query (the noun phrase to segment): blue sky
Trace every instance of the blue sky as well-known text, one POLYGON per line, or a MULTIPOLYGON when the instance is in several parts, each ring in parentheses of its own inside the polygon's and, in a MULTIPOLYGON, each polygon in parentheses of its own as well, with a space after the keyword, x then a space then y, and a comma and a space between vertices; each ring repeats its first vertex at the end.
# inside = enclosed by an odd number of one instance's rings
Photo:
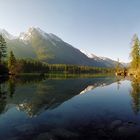
POLYGON ((45 31, 49 33, 53 33, 57 35, 65 41, 73 45, 73 46, 90 54, 91 53, 95 54, 99 56, 103 56, 111 58, 115 60, 119 57, 121 61, 129 62, 130 44, 132 36, 136 33, 140 35, 140 0, 0 0, 0 28, 3 28, 15 35, 17 35, 21 32, 28 30, 28 28, 32 26, 39 27, 45 31))

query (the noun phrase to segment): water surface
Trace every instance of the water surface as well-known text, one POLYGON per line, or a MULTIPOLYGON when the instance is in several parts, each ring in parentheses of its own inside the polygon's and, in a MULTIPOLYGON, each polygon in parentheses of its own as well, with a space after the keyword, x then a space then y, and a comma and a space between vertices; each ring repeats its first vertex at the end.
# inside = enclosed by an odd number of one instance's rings
POLYGON ((105 77, 87 78, 49 78, 35 77, 29 78, 27 77, 15 79, 16 78, 9 79, 4 82, 1 82, 0 87, 0 140, 24 140, 24 139, 28 140, 35 139, 33 140, 46 139, 44 140, 50 139, 54 140, 61 139, 59 140, 68 139, 94 139, 92 138, 101 139, 106 139, 120 137, 124 137, 124 138, 137 136, 135 134, 139 132, 140 120, 140 115, 139 111, 140 107, 140 83, 136 80, 132 80, 113 77, 105 77))

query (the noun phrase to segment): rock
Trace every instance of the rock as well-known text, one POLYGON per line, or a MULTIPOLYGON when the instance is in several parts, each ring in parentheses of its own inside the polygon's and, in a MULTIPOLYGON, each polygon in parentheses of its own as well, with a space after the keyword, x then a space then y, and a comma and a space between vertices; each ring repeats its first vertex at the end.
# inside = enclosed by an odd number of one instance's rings
POLYGON ((9 139, 6 140, 19 140, 19 137, 13 137, 9 139))
POLYGON ((139 127, 135 126, 122 126, 118 128, 118 131, 119 135, 124 136, 129 136, 137 134, 140 129, 139 127))
POLYGON ((100 124, 99 123, 98 128, 104 129, 106 126, 105 124, 100 124))
POLYGON ((131 125, 136 125, 136 122, 134 122, 130 121, 123 124, 127 125, 131 126, 129 125, 133 126, 131 125))
POLYGON ((58 129, 60 128, 56 129, 55 129, 51 131, 53 135, 64 138, 69 138, 78 137, 78 134, 75 133, 65 129, 62 128, 58 129))
POLYGON ((121 125, 122 123, 122 121, 120 120, 116 120, 114 121, 110 124, 110 128, 113 129, 121 125))
POLYGON ((43 133, 39 134, 36 140, 56 140, 56 139, 51 133, 45 132, 47 133, 43 133))
POLYGON ((108 135, 101 129, 99 129, 97 133, 99 136, 104 137, 108 137, 108 135))
POLYGON ((26 124, 16 127, 16 131, 17 130, 21 132, 28 132, 26 131, 31 132, 34 130, 34 127, 30 124, 26 124))

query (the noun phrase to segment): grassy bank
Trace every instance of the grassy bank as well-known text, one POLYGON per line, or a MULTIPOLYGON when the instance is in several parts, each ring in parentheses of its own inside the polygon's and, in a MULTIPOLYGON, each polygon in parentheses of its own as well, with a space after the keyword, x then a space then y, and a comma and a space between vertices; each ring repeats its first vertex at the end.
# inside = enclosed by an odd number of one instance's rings
POLYGON ((95 74, 74 74, 60 73, 48 73, 44 74, 38 73, 19 73, 21 74, 17 74, 16 77, 33 77, 33 76, 37 77, 41 77, 41 76, 45 78, 52 78, 50 79, 55 78, 59 78, 57 79, 62 78, 88 78, 101 77, 108 76, 112 76, 115 74, 109 73, 105 74, 101 73, 95 74))

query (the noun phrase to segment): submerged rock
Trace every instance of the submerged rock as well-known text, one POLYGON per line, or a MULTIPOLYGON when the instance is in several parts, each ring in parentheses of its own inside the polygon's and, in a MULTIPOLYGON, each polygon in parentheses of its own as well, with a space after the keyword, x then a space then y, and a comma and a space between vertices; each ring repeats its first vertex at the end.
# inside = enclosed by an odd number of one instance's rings
POLYGON ((97 134, 102 137, 108 137, 108 136, 104 130, 100 129, 97 131, 97 134))
POLYGON ((121 125, 122 123, 122 121, 120 120, 116 120, 114 121, 110 124, 110 128, 113 129, 121 125))
POLYGON ((129 136, 137 134, 140 130, 140 128, 136 126, 124 125, 126 126, 122 126, 118 128, 118 132, 120 136, 129 136))
POLYGON ((34 140, 58 140, 54 137, 56 136, 54 136, 50 133, 48 132, 43 133, 39 134, 37 138, 34 140))
POLYGON ((58 137, 67 138, 79 137, 78 136, 78 134, 70 131, 62 128, 60 128, 52 130, 52 134, 58 137))
POLYGON ((9 139, 6 140, 19 140, 19 137, 13 137, 9 139))
POLYGON ((26 124, 16 127, 16 131, 17 130, 20 132, 31 132, 35 129, 34 128, 31 124, 26 124))

